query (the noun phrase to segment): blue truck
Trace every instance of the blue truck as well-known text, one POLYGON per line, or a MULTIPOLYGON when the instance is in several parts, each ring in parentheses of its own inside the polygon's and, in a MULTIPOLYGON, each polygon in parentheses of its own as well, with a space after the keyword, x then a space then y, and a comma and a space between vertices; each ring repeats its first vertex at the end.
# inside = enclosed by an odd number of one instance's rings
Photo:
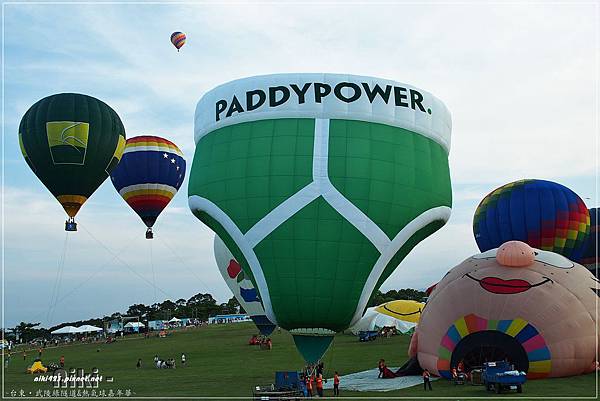
POLYGON ((496 362, 486 362, 483 366, 482 379, 487 391, 494 391, 498 394, 505 390, 516 390, 517 393, 522 393, 522 386, 526 381, 526 376, 525 372, 520 372, 514 369, 512 365, 505 361, 498 361, 496 362))
POLYGON ((378 336, 379 332, 375 330, 371 330, 373 331, 360 331, 358 337, 360 342, 366 342, 375 340, 378 336))
POLYGON ((255 386, 253 390, 253 401, 298 401, 308 396, 302 373, 295 371, 279 371, 275 373, 275 383, 267 386, 255 386))

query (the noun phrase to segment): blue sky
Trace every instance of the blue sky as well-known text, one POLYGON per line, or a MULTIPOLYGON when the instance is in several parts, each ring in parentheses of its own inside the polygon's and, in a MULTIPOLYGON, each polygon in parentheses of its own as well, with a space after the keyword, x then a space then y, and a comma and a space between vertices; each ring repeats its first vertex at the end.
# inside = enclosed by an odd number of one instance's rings
POLYGON ((17 130, 22 115, 35 101, 57 92, 77 92, 92 95, 110 104, 122 118, 128 137, 144 134, 164 136, 178 144, 190 162, 193 155, 193 112, 201 95, 215 86, 240 77, 281 72, 333 72, 375 76, 409 83, 432 92, 446 103, 454 119, 450 160, 454 197, 453 217, 444 228, 415 248, 382 288, 425 287, 435 282, 449 269, 477 250, 471 230, 472 215, 480 199, 499 185, 519 178, 542 178, 557 181, 576 191, 590 207, 598 205, 596 183, 598 115, 598 7, 594 4, 563 5, 391 4, 368 5, 353 3, 321 5, 309 2, 301 4, 84 4, 4 4, 4 100, 5 325, 10 327, 21 321, 37 321, 47 325, 123 311, 133 303, 190 297, 199 292, 211 292, 223 303, 231 296, 214 263, 211 232, 188 212, 186 184, 156 223, 156 241, 145 241, 143 225, 106 180, 78 214, 80 231, 69 237, 62 276, 58 267, 65 241, 63 210, 28 168, 19 152, 17 130), (173 31, 185 31, 189 41, 178 54, 168 40, 173 31), (56 306, 47 306, 53 297, 59 298, 56 306))

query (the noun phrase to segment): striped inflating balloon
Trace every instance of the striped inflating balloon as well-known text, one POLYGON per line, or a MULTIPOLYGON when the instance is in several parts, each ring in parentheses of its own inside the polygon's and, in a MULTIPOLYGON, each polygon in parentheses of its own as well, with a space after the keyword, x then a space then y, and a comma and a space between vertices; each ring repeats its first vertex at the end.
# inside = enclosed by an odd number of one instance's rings
POLYGON ((560 184, 544 180, 530 179, 512 182, 494 190, 483 199, 476 210, 473 221, 473 229, 478 247, 482 252, 499 247, 507 241, 516 240, 524 242, 535 248, 558 253, 572 260, 579 260, 583 246, 590 229, 590 214, 582 199, 570 189, 560 184))
POLYGON ((179 32, 175 32, 171 34, 171 43, 176 47, 178 51, 184 45, 186 41, 186 37, 185 33, 179 32))
POLYGON ((593 273, 598 277, 598 254, 600 251, 600 208, 591 208, 589 211, 591 221, 590 232, 585 243, 581 257, 577 262, 588 268, 593 273))
POLYGON ((180 187, 185 177, 186 163, 180 150, 175 144, 166 139, 154 136, 138 136, 127 140, 123 156, 120 162, 111 174, 111 179, 116 189, 133 210, 137 213, 148 228, 152 227, 159 215, 175 195, 180 187))

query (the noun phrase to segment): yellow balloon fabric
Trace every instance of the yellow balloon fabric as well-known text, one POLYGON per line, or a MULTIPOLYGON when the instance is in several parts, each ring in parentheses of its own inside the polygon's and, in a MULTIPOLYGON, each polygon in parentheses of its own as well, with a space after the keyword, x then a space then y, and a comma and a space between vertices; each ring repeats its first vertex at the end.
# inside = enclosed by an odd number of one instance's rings
POLYGON ((425 304, 423 303, 412 300, 396 300, 394 301, 390 301, 375 308, 375 311, 392 317, 402 321, 414 323, 418 323, 425 304))

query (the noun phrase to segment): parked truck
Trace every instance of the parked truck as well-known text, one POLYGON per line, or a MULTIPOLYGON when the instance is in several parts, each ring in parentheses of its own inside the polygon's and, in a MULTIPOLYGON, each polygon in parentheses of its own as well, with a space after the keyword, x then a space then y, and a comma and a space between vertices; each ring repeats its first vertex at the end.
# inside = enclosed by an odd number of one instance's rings
POLYGON ((495 362, 484 362, 482 376, 483 382, 487 391, 494 391, 499 394, 504 391, 516 390, 517 393, 522 393, 522 387, 526 380, 526 373, 521 371, 515 370, 512 365, 505 361, 499 361, 495 362))

